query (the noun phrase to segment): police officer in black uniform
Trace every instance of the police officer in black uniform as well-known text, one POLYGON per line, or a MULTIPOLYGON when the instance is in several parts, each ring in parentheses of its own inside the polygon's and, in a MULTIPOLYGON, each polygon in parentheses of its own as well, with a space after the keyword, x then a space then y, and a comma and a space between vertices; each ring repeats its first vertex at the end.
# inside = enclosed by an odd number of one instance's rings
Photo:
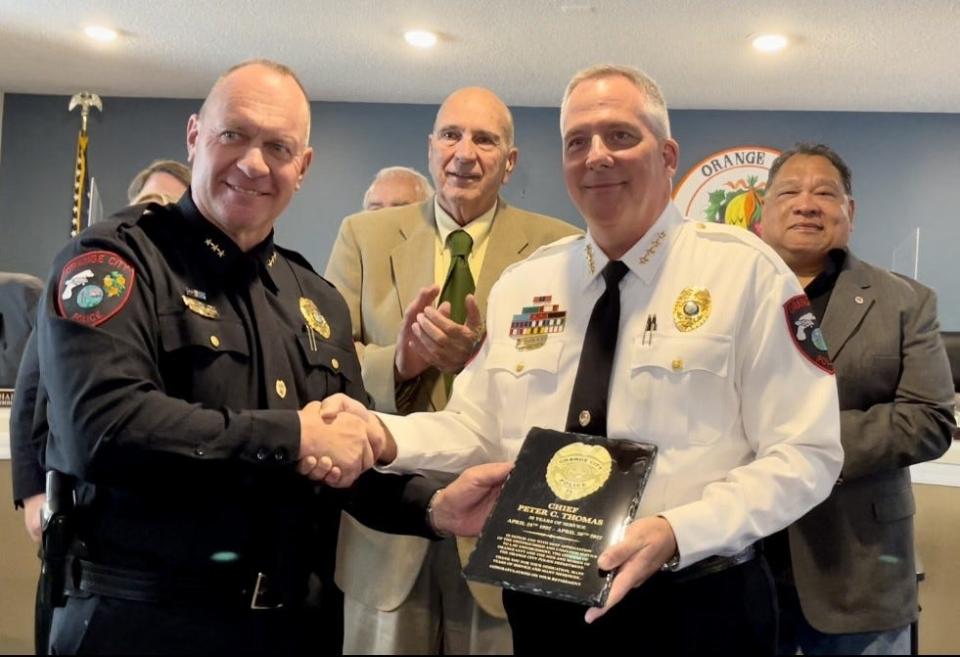
POLYGON ((360 473, 376 459, 382 438, 374 423, 348 415, 324 415, 320 400, 337 391, 366 401, 345 302, 299 255, 273 244, 273 224, 301 183, 310 164, 308 100, 292 71, 272 62, 255 61, 230 69, 214 86, 199 113, 191 117, 186 134, 194 184, 177 205, 150 205, 140 216, 92 225, 57 256, 38 324, 41 375, 49 393, 47 466, 75 480, 76 507, 70 515, 71 542, 66 563, 66 603, 55 612, 49 648, 56 653, 288 652, 326 644, 302 620, 301 605, 308 577, 325 542, 335 541, 336 530, 321 525, 341 503, 382 529, 432 535, 423 513, 433 488, 422 480, 360 473), (347 500, 331 488, 356 482, 347 500))

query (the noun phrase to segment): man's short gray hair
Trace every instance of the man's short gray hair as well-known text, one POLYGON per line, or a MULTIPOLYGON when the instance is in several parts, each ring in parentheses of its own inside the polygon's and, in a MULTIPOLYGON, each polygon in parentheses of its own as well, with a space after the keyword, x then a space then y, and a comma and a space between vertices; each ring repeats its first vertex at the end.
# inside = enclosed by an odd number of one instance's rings
POLYGON ((635 67, 609 64, 600 64, 582 70, 575 74, 566 87, 562 100, 560 113, 561 131, 569 98, 574 89, 584 81, 603 79, 613 77, 623 77, 632 82, 643 94, 644 101, 643 110, 649 121, 653 131, 660 140, 670 138, 671 134, 668 111, 664 97, 658 84, 641 70, 635 67))
POLYGON ((364 194, 362 202, 362 207, 366 209, 369 201, 369 197, 377 183, 385 178, 394 177, 410 177, 414 182, 419 202, 423 201, 434 194, 434 190, 429 181, 425 176, 418 171, 412 168, 403 166, 391 166, 383 168, 376 173, 373 180, 364 194))

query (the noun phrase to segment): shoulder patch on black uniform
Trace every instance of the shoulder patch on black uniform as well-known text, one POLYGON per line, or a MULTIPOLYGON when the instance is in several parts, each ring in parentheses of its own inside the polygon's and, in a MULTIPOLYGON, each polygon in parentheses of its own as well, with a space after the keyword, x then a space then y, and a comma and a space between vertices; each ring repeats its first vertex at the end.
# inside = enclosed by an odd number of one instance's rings
POLYGON ((84 253, 73 258, 62 268, 57 288, 59 314, 68 319, 93 326, 102 324, 119 312, 130 299, 135 281, 135 270, 123 257, 110 251, 99 250, 84 253))
POLYGON ((804 293, 791 298, 784 303, 784 308, 788 331, 794 343, 802 354, 815 365, 829 374, 834 374, 835 370, 828 354, 827 345, 819 325, 819 320, 812 311, 810 301, 804 293))

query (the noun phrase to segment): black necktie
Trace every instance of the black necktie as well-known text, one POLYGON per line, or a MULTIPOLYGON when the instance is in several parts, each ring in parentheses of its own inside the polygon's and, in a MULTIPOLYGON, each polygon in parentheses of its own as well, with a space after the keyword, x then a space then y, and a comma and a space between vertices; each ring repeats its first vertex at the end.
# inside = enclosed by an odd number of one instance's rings
POLYGON ((620 299, 619 282, 630 269, 620 261, 609 261, 602 272, 607 287, 594 306, 586 332, 569 407, 566 430, 594 435, 606 435, 609 388, 618 336, 620 313, 620 299))

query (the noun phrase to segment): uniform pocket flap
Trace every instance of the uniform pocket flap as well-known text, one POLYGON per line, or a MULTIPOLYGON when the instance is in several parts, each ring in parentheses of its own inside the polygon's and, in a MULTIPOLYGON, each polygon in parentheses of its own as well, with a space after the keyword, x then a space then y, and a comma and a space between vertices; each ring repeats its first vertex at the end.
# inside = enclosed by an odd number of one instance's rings
POLYGON ((726 377, 731 353, 731 341, 730 336, 704 334, 692 335, 654 334, 651 339, 648 333, 646 341, 642 335, 634 337, 631 355, 631 369, 654 368, 680 373, 693 370, 706 371, 721 377, 726 377))
POLYGON ((326 369, 334 373, 342 374, 347 380, 355 382, 360 380, 360 367, 355 352, 347 349, 335 343, 316 337, 313 346, 306 335, 301 335, 298 340, 301 352, 305 360, 314 368, 318 367, 326 369))
POLYGON ((501 370, 510 372, 515 376, 520 376, 533 371, 542 371, 552 373, 558 372, 560 358, 563 351, 563 342, 555 339, 547 341, 541 348, 526 350, 517 350, 515 340, 504 340, 493 342, 483 365, 485 370, 501 370))
POLYGON ((215 319, 201 316, 184 308, 184 310, 159 316, 159 322, 161 343, 165 351, 170 352, 189 347, 201 348, 212 351, 226 351, 249 356, 249 349, 246 332, 240 322, 232 319, 220 317, 215 319))

